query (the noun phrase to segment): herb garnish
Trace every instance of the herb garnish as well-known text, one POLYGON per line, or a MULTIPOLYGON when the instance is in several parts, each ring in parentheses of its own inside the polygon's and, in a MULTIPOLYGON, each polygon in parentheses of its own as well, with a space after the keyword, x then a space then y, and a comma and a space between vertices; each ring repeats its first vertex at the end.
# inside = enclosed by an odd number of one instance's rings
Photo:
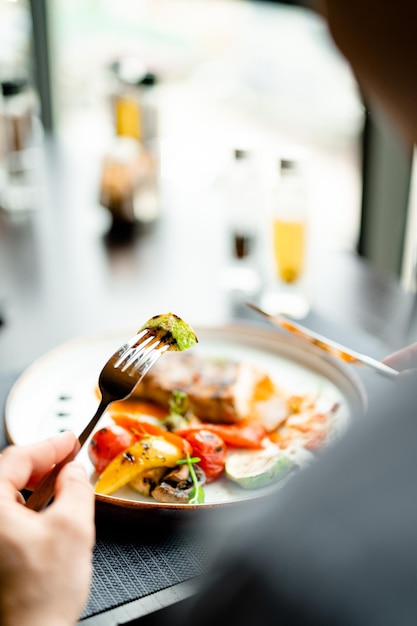
POLYGON ((171 396, 169 400, 169 406, 170 414, 185 416, 188 406, 188 397, 186 393, 180 390, 173 390, 171 396))
POLYGON ((184 392, 180 390, 173 390, 169 402, 169 414, 163 420, 163 425, 169 430, 174 432, 179 429, 187 427, 188 421, 186 414, 188 409, 188 395, 184 392))
POLYGON ((197 457, 191 457, 187 451, 185 459, 181 459, 176 462, 178 465, 183 464, 187 464, 189 469, 190 474, 194 486, 190 492, 189 497, 189 504, 197 504, 204 503, 205 497, 204 489, 199 485, 196 474, 194 469, 193 464, 201 461, 201 459, 197 457))

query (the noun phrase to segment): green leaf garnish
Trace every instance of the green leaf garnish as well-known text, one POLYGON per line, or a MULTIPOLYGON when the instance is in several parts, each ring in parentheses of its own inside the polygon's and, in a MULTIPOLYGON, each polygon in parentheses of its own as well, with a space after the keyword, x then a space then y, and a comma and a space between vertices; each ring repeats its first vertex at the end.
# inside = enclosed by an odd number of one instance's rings
POLYGON ((174 432, 179 429, 187 427, 188 423, 188 419, 186 414, 188 409, 188 396, 185 392, 178 390, 173 390, 168 403, 169 405, 169 414, 162 420, 162 424, 169 430, 174 432))
POLYGON ((188 406, 188 397, 186 393, 182 391, 178 390, 174 390, 171 395, 169 402, 169 407, 170 415, 176 415, 185 416, 188 406))
POLYGON ((189 495, 189 504, 197 504, 204 503, 205 497, 204 489, 199 485, 193 464, 201 461, 201 459, 197 457, 191 457, 187 451, 185 459, 181 459, 177 461, 177 464, 187 464, 189 469, 190 474, 193 483, 193 487, 189 495))

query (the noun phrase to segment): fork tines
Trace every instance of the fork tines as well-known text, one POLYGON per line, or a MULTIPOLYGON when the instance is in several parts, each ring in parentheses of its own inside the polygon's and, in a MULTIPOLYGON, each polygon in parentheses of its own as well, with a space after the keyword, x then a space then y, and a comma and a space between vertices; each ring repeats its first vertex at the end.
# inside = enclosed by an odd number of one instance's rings
POLYGON ((114 365, 115 369, 121 366, 122 372, 135 364, 146 363, 146 367, 151 367, 162 354, 169 350, 173 349, 176 343, 171 334, 164 331, 144 329, 128 341, 121 350, 119 357, 114 365))

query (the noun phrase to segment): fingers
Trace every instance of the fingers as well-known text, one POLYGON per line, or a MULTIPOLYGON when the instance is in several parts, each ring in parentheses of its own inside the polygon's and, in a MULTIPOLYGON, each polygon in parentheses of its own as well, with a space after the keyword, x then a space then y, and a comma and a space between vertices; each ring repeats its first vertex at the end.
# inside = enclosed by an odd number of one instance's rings
POLYGON ((384 363, 398 370, 399 371, 403 371, 409 369, 417 368, 417 343, 414 343, 390 355, 383 359, 384 363))
POLYGON ((0 495, 8 495, 13 494, 14 500, 16 491, 27 487, 32 488, 47 471, 55 464, 65 457, 73 450, 77 440, 74 434, 70 432, 65 432, 53 437, 34 444, 22 446, 10 446, 3 451, 0 460, 0 495))
MULTIPOLYGON (((85 521, 84 527, 86 531, 94 529, 94 523, 95 499, 93 486, 90 484, 85 467, 79 461, 72 461, 63 467, 58 476, 56 481, 54 501, 47 510, 46 513, 52 516, 59 514, 60 516, 70 514, 73 519, 85 521)), ((93 542, 93 537, 91 536, 91 542, 93 542)))

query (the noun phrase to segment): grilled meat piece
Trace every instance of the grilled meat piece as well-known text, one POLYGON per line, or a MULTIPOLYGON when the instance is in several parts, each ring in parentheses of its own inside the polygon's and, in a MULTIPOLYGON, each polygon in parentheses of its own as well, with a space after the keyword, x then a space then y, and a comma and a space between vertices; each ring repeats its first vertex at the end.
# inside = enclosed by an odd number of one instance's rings
POLYGON ((202 420, 217 423, 235 423, 246 417, 249 413, 255 387, 261 376, 257 369, 252 365, 227 359, 211 359, 192 352, 166 353, 165 355, 148 373, 135 389, 133 397, 154 401, 169 409, 169 401, 172 397, 172 391, 182 391, 188 395, 188 409, 202 420))

